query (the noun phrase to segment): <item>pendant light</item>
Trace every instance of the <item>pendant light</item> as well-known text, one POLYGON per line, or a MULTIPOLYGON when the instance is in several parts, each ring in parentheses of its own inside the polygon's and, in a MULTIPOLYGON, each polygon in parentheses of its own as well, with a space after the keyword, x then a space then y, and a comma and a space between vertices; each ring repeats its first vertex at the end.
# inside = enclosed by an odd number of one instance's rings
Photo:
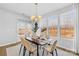
POLYGON ((33 4, 35 5, 35 16, 32 16, 31 18, 33 22, 37 22, 43 17, 39 16, 38 15, 38 3, 33 4))

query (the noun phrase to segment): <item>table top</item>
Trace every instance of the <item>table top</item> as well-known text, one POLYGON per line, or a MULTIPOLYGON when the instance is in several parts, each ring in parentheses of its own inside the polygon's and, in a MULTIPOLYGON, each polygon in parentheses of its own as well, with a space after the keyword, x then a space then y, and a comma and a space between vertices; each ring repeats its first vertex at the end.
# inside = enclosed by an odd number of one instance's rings
POLYGON ((47 41, 43 38, 44 39, 36 38, 32 38, 29 37, 25 38, 25 39, 37 45, 43 45, 47 44, 47 41))

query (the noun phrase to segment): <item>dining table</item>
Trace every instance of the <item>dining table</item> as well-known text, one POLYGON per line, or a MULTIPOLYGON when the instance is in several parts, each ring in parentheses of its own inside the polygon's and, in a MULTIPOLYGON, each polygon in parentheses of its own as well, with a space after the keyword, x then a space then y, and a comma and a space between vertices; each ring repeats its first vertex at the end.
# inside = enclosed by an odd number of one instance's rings
MULTIPOLYGON (((39 56, 39 46, 43 46, 47 44, 46 38, 35 37, 37 38, 33 37, 32 38, 30 37, 26 37, 25 39, 34 44, 37 46, 37 56, 39 56)), ((24 46, 23 51, 23 56, 24 56, 26 52, 26 48, 24 46)), ((22 46, 21 44, 20 51, 18 52, 21 52, 22 46)))

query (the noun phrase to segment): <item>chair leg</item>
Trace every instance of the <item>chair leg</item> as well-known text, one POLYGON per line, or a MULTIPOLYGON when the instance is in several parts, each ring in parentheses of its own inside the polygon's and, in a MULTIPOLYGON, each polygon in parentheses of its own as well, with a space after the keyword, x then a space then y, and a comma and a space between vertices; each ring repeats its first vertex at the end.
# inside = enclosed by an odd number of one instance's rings
POLYGON ((55 49, 56 55, 57 56, 58 56, 57 49, 55 49))
POLYGON ((29 50, 29 56, 31 56, 31 52, 29 50))
POLYGON ((22 44, 21 44, 19 52, 19 56, 20 55, 22 47, 22 44))
POLYGON ((44 56, 44 48, 43 51, 42 56, 44 56))
POLYGON ((35 56, 34 52, 31 52, 32 56, 35 56))
POLYGON ((54 53, 52 51, 52 56, 54 56, 54 53))
POLYGON ((24 46, 23 52, 23 56, 25 56, 26 50, 26 48, 24 46))

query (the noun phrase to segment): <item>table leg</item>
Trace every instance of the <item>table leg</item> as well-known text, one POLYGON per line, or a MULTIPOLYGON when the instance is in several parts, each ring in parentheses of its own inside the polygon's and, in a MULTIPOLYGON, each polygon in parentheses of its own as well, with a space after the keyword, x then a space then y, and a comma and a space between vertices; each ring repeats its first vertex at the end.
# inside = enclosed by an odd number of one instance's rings
POLYGON ((39 45, 37 45, 37 56, 39 56, 39 45))
POLYGON ((57 56, 58 56, 57 49, 55 49, 56 55, 57 56))

